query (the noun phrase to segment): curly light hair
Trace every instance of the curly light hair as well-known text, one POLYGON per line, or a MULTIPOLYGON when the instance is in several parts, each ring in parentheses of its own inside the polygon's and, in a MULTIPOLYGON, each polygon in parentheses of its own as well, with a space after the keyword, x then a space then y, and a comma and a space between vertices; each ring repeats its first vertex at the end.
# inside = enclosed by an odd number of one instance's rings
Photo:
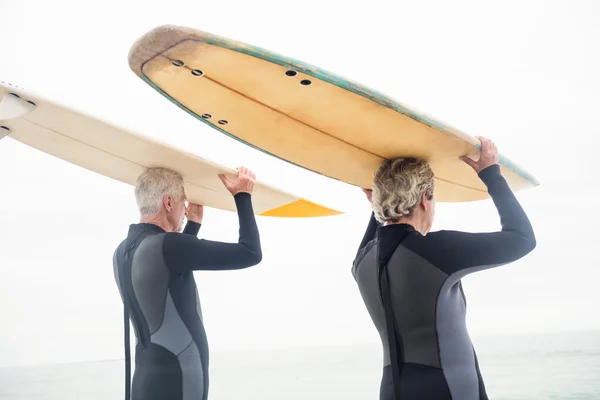
POLYGON ((374 214, 378 222, 383 223, 388 221, 397 222, 400 217, 410 218, 425 192, 429 201, 433 198, 434 188, 434 175, 432 169, 425 161, 414 158, 394 158, 385 161, 376 172, 374 177, 372 195, 372 202, 374 214))

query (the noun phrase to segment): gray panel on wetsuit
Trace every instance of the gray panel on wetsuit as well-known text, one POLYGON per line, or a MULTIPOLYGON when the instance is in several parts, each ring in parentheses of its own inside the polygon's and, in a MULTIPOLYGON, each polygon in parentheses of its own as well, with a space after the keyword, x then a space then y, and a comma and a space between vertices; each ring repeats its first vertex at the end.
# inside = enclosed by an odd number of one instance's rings
POLYGON ((204 392, 203 380, 198 377, 203 377, 203 368, 201 364, 201 357, 198 349, 195 343, 193 341, 178 357, 182 373, 182 378, 183 400, 195 400, 202 399, 204 392))
MULTIPOLYGON (((394 312, 397 317, 397 331, 401 337, 404 350, 404 362, 421 364, 440 368, 440 363, 437 346, 432 348, 432 343, 437 344, 435 325, 435 303, 439 290, 448 275, 403 246, 398 246, 388 264, 390 284, 393 288, 391 296, 394 312)), ((384 366, 391 365, 386 327, 385 316, 379 290, 377 257, 378 245, 371 248, 353 271, 366 306, 378 329, 384 349, 384 366)))
POLYGON ((146 321, 151 335, 157 331, 163 322, 170 274, 162 255, 162 246, 164 235, 152 235, 143 240, 135 252, 131 269, 133 291, 146 321))
POLYGON ((437 328, 439 336, 440 357, 442 366, 462 365, 466 368, 448 368, 444 372, 449 389, 454 398, 469 400, 470 399, 479 400, 479 381, 476 366, 475 356, 470 337, 465 324, 466 306, 459 287, 460 279, 466 275, 493 266, 481 266, 461 270, 449 276, 444 284, 438 300, 437 313, 437 328))
MULTIPOLYGON (((406 247, 399 245, 390 259, 388 265, 388 270, 391 293, 392 306, 395 311, 397 331, 403 343, 404 357, 404 362, 420 364, 440 368, 440 360, 437 344, 436 319, 436 302, 442 286, 448 275, 406 247)), ((381 321, 385 325, 385 318, 381 321)))
POLYGON ((382 342, 383 348, 383 362, 384 366, 390 365, 389 348, 385 321, 384 310, 378 288, 379 287, 376 261, 378 248, 375 245, 365 254, 360 262, 352 268, 352 272, 358 284, 359 293, 360 292, 369 314, 374 321, 382 342))
POLYGON ((151 335, 151 342, 159 345, 167 349, 175 355, 178 355, 187 348, 192 341, 192 337, 184 323, 180 317, 169 292, 167 293, 164 311, 164 318, 160 327, 155 333, 151 335))

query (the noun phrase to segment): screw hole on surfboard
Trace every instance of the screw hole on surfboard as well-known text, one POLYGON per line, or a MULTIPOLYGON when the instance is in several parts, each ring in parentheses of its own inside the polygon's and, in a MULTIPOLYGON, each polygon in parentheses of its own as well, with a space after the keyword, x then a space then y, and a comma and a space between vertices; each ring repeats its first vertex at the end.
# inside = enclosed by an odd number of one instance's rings
POLYGON ((287 70, 285 74, 288 76, 292 77, 297 75, 297 72, 292 70, 287 70))
POLYGON ((309 80, 302 80, 300 83, 305 86, 307 86, 311 84, 312 82, 309 80))
POLYGON ((200 77, 204 75, 203 71, 202 71, 198 69, 195 69, 190 72, 195 76, 196 76, 200 77))
POLYGON ((224 125, 228 124, 228 121, 226 120, 219 120, 218 123, 222 125, 224 125))
POLYGON ((201 117, 204 119, 209 119, 213 116, 210 114, 203 114, 201 117))
POLYGON ((182 67, 184 64, 185 63, 181 60, 176 60, 172 61, 172 64, 177 67, 182 67))

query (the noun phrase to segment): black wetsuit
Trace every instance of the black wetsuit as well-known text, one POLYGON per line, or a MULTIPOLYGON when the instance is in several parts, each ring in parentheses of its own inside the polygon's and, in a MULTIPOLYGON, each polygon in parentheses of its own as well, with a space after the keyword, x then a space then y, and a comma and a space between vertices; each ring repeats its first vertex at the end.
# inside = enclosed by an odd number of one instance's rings
POLYGON ((195 270, 228 270, 244 268, 258 264, 262 258, 259 235, 249 193, 238 193, 235 198, 239 219, 239 243, 217 242, 196 238, 201 225, 189 221, 182 233, 168 232, 153 224, 139 223, 130 225, 128 236, 116 249, 113 261, 115 278, 125 305, 129 310, 137 341, 135 355, 135 371, 131 388, 131 400, 206 400, 208 392, 209 353, 207 340, 202 320, 202 313, 193 272, 195 270))
POLYGON ((512 262, 531 252, 536 246, 535 236, 528 218, 502 176, 498 165, 493 165, 480 172, 479 176, 487 187, 500 215, 502 231, 486 233, 469 233, 454 231, 440 231, 422 235, 406 224, 379 225, 372 215, 352 268, 352 271, 367 309, 380 335, 384 349, 383 372, 380 391, 380 400, 447 400, 480 400, 488 398, 479 369, 477 358, 466 327, 466 302, 460 280, 468 274, 512 262))

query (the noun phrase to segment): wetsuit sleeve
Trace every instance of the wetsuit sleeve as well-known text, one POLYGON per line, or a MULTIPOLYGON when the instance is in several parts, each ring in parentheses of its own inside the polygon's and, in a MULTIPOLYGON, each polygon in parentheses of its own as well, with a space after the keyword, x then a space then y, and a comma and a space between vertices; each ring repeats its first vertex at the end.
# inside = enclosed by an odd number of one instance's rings
POLYGON ((439 267, 449 274, 462 271, 462 275, 516 261, 532 251, 536 245, 536 241, 533 229, 527 216, 505 180, 501 174, 499 165, 495 164, 481 171, 479 176, 485 184, 500 216, 501 230, 496 232, 472 233, 453 231, 442 231, 431 233, 426 236, 427 247, 431 250, 429 258, 439 267))
POLYGON ((252 206, 250 193, 238 193, 234 198, 238 212, 239 226, 239 238, 238 243, 231 243, 212 241, 198 238, 193 235, 176 233, 166 233, 163 244, 163 252, 166 264, 172 273, 180 273, 195 270, 230 270, 246 268, 260 263, 262 256, 259 234, 252 206))
POLYGON ((354 266, 358 264, 364 256, 372 246, 372 241, 375 237, 377 229, 380 225, 377 221, 375 217, 373 212, 372 212, 367 228, 363 236, 363 238, 360 244, 353 263, 354 266))
POLYGON ((196 222, 188 220, 184 229, 181 233, 187 234, 194 235, 192 236, 197 236, 202 225, 196 222))

